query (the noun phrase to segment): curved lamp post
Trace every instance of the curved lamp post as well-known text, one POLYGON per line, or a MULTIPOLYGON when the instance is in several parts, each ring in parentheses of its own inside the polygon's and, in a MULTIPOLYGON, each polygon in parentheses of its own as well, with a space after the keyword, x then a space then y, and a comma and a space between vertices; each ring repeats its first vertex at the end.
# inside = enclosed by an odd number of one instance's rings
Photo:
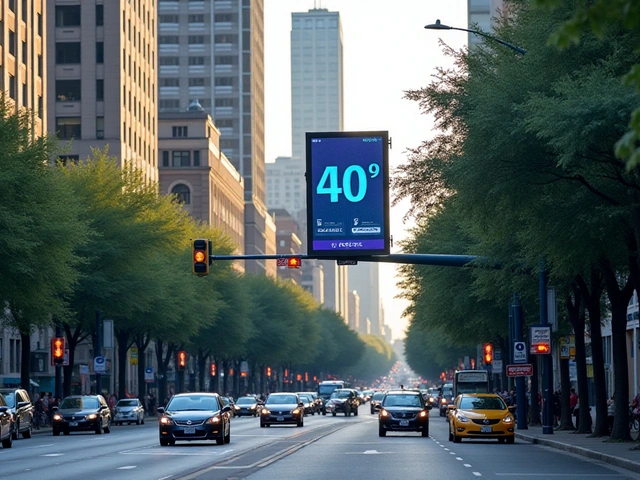
POLYGON ((425 26, 424 29, 441 30, 456 30, 468 32, 484 37, 497 42, 513 50, 522 55, 526 54, 526 50, 499 39, 483 32, 478 30, 473 30, 448 26, 441 23, 439 19, 437 19, 435 24, 430 24, 425 26))

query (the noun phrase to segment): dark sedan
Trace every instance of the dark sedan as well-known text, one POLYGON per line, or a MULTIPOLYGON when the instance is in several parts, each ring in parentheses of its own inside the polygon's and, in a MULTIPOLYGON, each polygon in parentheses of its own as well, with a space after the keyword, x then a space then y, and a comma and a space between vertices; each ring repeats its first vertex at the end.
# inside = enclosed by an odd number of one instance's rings
POLYGON ((0 394, 2 394, 13 417, 14 428, 12 434, 13 440, 17 440, 20 433, 23 438, 31 438, 34 409, 27 391, 20 388, 1 388, 0 394))
POLYGON ((161 416, 159 420, 159 438, 161 446, 174 445, 176 441, 215 440, 218 445, 230 442, 230 417, 226 413, 231 411, 231 407, 222 400, 218 394, 201 392, 202 393, 185 393, 174 395, 166 406, 157 409, 161 416))
POLYGON ((61 432, 66 435, 73 431, 93 431, 97 434, 106 433, 110 433, 111 419, 111 414, 107 403, 102 395, 79 395, 66 397, 62 402, 59 407, 53 407, 52 432, 54 436, 59 436, 61 432))
POLYGON ((2 394, 0 394, 0 440, 2 444, 3 448, 11 448, 12 446, 13 417, 7 404, 2 394))
POLYGON ((254 417, 259 415, 259 403, 256 397, 252 396, 245 396, 237 399, 235 403, 238 408, 235 412, 235 416, 254 416, 254 417))
POLYGON ((261 411, 260 424, 261 427, 268 427, 274 424, 293 424, 299 427, 303 427, 304 410, 304 406, 298 395, 294 393, 271 393, 267 399, 261 411))
POLYGON ((425 404, 423 397, 419 391, 405 390, 395 390, 387 392, 379 405, 375 407, 379 412, 379 436, 384 437, 388 431, 420 431, 423 437, 429 437, 429 411, 431 407, 425 404))

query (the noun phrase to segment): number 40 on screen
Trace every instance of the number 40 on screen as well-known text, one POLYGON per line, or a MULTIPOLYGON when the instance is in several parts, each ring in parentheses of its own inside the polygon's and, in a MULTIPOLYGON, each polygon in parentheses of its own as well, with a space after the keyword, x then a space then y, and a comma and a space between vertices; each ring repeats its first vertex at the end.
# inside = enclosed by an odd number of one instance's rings
MULTIPOLYGON (((330 202, 335 203, 339 201, 339 197, 342 193, 347 201, 354 203, 362 201, 365 198, 367 190, 367 175, 363 167, 359 165, 352 165, 346 168, 342 176, 342 188, 340 184, 339 174, 337 166, 326 166, 315 191, 319 195, 328 194, 330 197, 330 202), (358 177, 357 190, 353 192, 351 179, 354 174, 358 177)), ((380 172, 380 165, 373 163, 368 166, 368 173, 372 179, 377 177, 380 172)))

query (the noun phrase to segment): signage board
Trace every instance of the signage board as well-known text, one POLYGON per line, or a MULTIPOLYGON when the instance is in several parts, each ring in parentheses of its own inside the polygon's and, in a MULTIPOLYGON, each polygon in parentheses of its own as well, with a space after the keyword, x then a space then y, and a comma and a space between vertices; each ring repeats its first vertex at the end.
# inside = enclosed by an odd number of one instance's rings
POLYGON ((551 354, 551 327, 542 325, 534 325, 530 327, 530 354, 551 354))
POLYGON ((388 147, 388 131, 371 132, 306 132, 307 221, 308 227, 308 238, 307 253, 312 256, 332 258, 353 256, 386 255, 390 252, 388 147))
POLYGON ((475 371, 471 372, 457 372, 457 382, 482 382, 487 381, 487 376, 486 371, 475 371))
POLYGON ((89 375, 90 371, 89 370, 89 365, 86 365, 82 364, 80 365, 79 366, 79 371, 80 375, 89 375))
POLYGON ((285 267, 288 265, 288 261, 287 258, 277 258, 277 266, 280 267, 285 267))
POLYGON ((520 341, 514 342, 513 361, 518 364, 527 362, 527 355, 526 346, 525 342, 520 341))
POLYGON ((94 357, 94 373, 101 374, 107 373, 106 372, 106 360, 104 356, 98 356, 94 357))
POLYGON ((154 368, 152 367, 147 367, 145 368, 144 377, 144 381, 147 382, 153 382, 154 380, 154 368))
POLYGON ((337 260, 337 265, 340 266, 354 266, 358 264, 357 260, 353 260, 346 259, 342 260, 337 260))
POLYGON ((136 347, 131 347, 130 350, 130 364, 133 365, 138 365, 138 348, 136 347))
POLYGON ((503 366, 503 361, 501 360, 496 360, 495 357, 492 363, 492 368, 494 372, 498 373, 502 370, 503 366))
POLYGON ((506 372, 508 377, 533 376, 533 366, 530 364, 522 364, 520 365, 506 365, 506 372))

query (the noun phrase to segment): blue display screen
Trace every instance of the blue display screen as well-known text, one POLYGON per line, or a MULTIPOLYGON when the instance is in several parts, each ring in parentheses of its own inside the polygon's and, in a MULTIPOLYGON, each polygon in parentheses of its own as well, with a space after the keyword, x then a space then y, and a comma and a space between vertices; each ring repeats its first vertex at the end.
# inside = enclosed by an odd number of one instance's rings
POLYGON ((307 187, 308 253, 314 255, 339 256, 381 254, 389 254, 388 199, 388 132, 323 132, 319 133, 307 133, 307 187))

